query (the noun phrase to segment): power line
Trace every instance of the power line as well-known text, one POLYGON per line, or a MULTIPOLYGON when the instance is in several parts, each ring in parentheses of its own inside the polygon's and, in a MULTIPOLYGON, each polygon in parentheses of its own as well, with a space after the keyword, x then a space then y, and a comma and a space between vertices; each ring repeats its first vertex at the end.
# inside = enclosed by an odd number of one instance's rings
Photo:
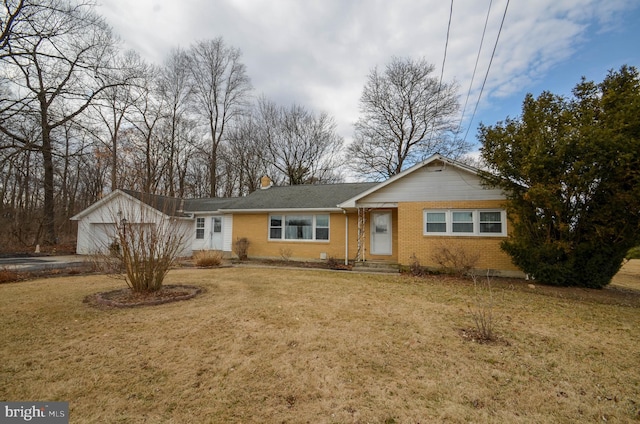
POLYGON ((487 27, 491 9, 492 5, 492 0, 490 2, 485 21, 477 56, 471 80, 468 91, 463 108, 463 109, 458 127, 459 130, 461 128, 464 117, 470 96, 478 65, 482 49, 487 27))
MULTIPOLYGON (((443 77, 445 65, 447 54, 449 38, 450 34, 450 30, 452 18, 453 8, 453 0, 451 0, 450 11, 449 19, 448 24, 446 38, 444 53, 442 66, 441 71, 440 80, 438 90, 438 95, 439 93, 441 88, 443 77)), ((436 102, 436 106, 437 108, 437 104, 436 102)))
POLYGON ((496 39, 489 63, 478 98, 476 102, 472 116, 464 138, 463 142, 466 140, 478 107, 488 76, 492 63, 496 50, 506 16, 510 0, 507 0, 505 8, 500 26, 496 39))
POLYGON ((432 127, 429 138, 429 144, 431 143, 435 130, 435 126, 437 117, 439 102, 440 95, 445 65, 447 54, 451 23, 452 19, 453 7, 454 0, 451 0, 449 17, 446 38, 445 44, 444 53, 440 77, 438 87, 436 94, 436 101, 432 127))

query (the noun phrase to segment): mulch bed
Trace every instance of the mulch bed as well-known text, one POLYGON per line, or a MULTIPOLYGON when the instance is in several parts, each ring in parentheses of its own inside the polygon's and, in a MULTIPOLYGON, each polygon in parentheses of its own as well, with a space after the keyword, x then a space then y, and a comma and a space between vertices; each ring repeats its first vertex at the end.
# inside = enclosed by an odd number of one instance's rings
POLYGON ((91 306, 104 307, 127 308, 142 306, 150 306, 191 299, 201 293, 203 289, 197 286, 181 285, 164 285, 161 289, 155 292, 142 293, 134 292, 129 288, 125 288, 112 291, 93 294, 86 297, 83 301, 91 306))

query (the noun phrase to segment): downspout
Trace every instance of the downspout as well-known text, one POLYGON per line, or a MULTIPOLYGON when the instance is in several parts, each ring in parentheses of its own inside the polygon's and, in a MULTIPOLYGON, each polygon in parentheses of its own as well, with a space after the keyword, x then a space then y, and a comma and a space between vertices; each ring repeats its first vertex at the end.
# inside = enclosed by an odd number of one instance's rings
POLYGON ((348 229, 349 231, 348 222, 348 216, 346 210, 342 209, 345 216, 345 255, 344 264, 348 266, 348 248, 349 236, 348 229))

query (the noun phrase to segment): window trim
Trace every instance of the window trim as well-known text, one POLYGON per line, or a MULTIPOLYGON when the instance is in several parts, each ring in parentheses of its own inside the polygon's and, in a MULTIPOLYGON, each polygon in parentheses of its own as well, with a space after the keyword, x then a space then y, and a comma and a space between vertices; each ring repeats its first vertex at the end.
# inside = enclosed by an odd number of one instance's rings
MULTIPOLYGON (((428 235, 446 235, 447 233, 448 222, 447 217, 447 210, 424 210, 423 217, 423 234, 428 235), (427 217, 429 213, 436 214, 445 214, 445 232, 437 231, 427 231, 427 223, 428 225, 427 217)), ((441 224, 441 222, 433 222, 436 223, 441 224)))
POLYGON ((205 230, 206 226, 204 217, 196 217, 196 221, 195 225, 196 229, 195 234, 195 239, 198 240, 204 240, 205 236, 205 230))
POLYGON ((489 235, 494 234, 503 234, 505 229, 505 225, 506 220, 504 219, 502 211, 495 210, 478 210, 478 229, 479 233, 484 235, 487 234, 489 235), (486 231, 482 232, 482 225, 485 224, 490 224, 488 225, 499 223, 501 228, 501 232, 486 231), (500 220, 496 221, 482 220, 482 213, 500 213, 500 220))
POLYGON ((450 230, 452 234, 457 235, 474 235, 478 231, 479 227, 477 223, 476 215, 479 216, 474 210, 463 209, 459 210, 450 210, 451 221, 450 219, 451 225, 450 230), (456 231, 454 227, 455 224, 468 224, 471 223, 472 229, 471 231, 456 231), (468 214, 471 213, 471 221, 466 220, 462 221, 458 220, 458 221, 454 220, 454 216, 457 214, 468 214))
POLYGON ((268 241, 273 241, 292 242, 296 243, 301 242, 318 242, 327 243, 330 241, 331 215, 328 213, 315 213, 296 212, 292 213, 274 213, 268 215, 268 227, 267 229, 268 241), (286 222, 287 216, 308 217, 312 217, 312 238, 308 239, 290 239, 286 238, 286 222), (317 239, 317 229, 322 229, 327 228, 327 239, 317 239), (317 216, 327 216, 327 226, 317 226, 317 216), (272 234, 272 229, 280 229, 280 238, 274 238, 270 235, 272 234), (272 218, 276 217, 280 220, 281 226, 272 226, 272 218))
POLYGON ((482 237, 507 237, 507 222, 506 211, 502 209, 473 209, 461 208, 459 209, 423 209, 423 219, 422 232, 424 236, 482 237), (487 223, 487 221, 480 221, 480 215, 485 212, 500 212, 500 218, 501 232, 481 232, 481 223, 487 223), (453 226, 454 222, 453 217, 456 212, 471 212, 472 218, 473 232, 453 232, 453 226), (427 216, 431 213, 445 213, 445 232, 431 232, 427 231, 427 216))

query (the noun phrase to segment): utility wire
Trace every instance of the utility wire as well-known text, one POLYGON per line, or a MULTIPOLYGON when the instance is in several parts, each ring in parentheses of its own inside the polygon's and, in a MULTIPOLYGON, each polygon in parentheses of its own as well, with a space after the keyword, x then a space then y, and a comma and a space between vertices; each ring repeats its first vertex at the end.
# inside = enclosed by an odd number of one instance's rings
POLYGON ((496 50, 506 16, 510 0, 507 0, 505 8, 500 26, 496 39, 489 63, 478 98, 476 102, 472 116, 464 138, 463 142, 466 141, 472 123, 474 118, 482 95, 488 76, 492 63, 496 50))
POLYGON ((462 126, 462 122, 463 122, 466 110, 470 96, 478 65, 482 49, 487 27, 491 9, 492 5, 492 0, 490 0, 489 6, 485 20, 484 26, 480 43, 476 60, 471 80, 466 98, 458 127, 458 131, 462 126))
POLYGON ((433 119, 432 129, 430 133, 429 144, 431 143, 433 136, 434 131, 435 133, 435 127, 438 111, 439 102, 442 83, 445 65, 447 54, 451 23, 452 19, 453 7, 454 0, 451 0, 449 17, 446 38, 444 53, 441 71, 438 87, 436 94, 436 101, 434 114, 433 119))
MULTIPOLYGON (((440 78, 438 90, 438 94, 439 94, 442 84, 443 77, 445 65, 447 54, 449 38, 450 34, 450 30, 452 18, 453 8, 453 0, 451 0, 450 11, 447 30, 445 46, 443 59, 440 78)), ((437 102, 436 105, 437 107, 437 102)))

